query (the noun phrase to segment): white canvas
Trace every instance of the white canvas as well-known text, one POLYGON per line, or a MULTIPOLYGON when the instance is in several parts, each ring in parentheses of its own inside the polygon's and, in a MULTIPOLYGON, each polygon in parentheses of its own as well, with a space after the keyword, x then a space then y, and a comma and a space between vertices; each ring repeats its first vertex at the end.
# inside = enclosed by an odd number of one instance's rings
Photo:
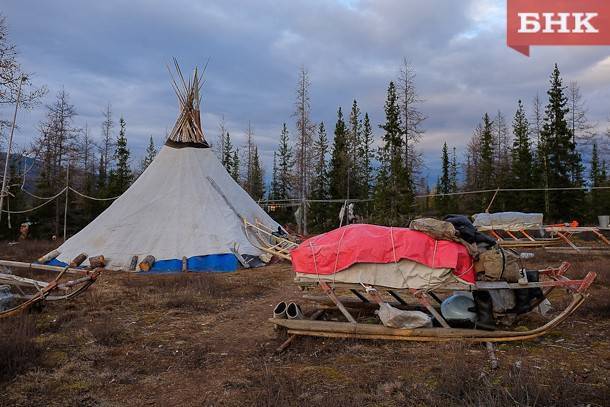
POLYGON ((141 261, 145 255, 152 255, 159 260, 215 254, 230 253, 236 243, 240 254, 261 255, 261 251, 250 244, 243 229, 241 216, 252 222, 257 219, 272 229, 277 229, 278 225, 231 177, 210 148, 197 148, 191 147, 175 148, 165 145, 144 173, 108 208, 87 226, 60 246, 58 260, 68 263, 82 251, 89 256, 104 255, 110 269, 127 269, 133 255, 138 255, 141 261))

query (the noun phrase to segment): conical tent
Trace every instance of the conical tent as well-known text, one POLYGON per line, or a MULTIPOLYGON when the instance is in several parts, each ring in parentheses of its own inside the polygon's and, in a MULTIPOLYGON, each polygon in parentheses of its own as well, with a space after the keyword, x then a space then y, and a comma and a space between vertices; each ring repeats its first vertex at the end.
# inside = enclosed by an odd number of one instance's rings
POLYGON ((181 269, 182 258, 187 257, 189 271, 229 271, 239 267, 233 249, 242 255, 261 255, 261 251, 250 243, 243 228, 243 219, 256 220, 273 229, 277 229, 279 225, 234 181, 206 142, 201 128, 199 108, 199 94, 201 83, 197 70, 189 81, 185 81, 177 67, 179 81, 174 81, 181 107, 180 115, 164 146, 150 165, 125 193, 88 225, 58 248, 58 262, 68 263, 79 254, 83 252, 90 256, 103 254, 110 269, 127 269, 133 256, 139 256, 140 261, 149 254, 157 259, 152 271, 177 271, 181 269))

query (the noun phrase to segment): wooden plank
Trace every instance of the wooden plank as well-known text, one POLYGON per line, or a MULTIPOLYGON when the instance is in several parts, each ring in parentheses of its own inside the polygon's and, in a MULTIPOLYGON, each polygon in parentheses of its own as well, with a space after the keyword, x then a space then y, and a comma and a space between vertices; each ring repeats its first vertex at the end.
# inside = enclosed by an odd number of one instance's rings
MULTIPOLYGON (((16 261, 0 260, 0 266, 9 267, 30 269, 46 271, 54 271, 59 272, 64 271, 65 267, 46 265, 45 264, 31 263, 20 262, 16 261)), ((66 273, 73 274, 79 274, 88 273, 88 270, 71 268, 66 269, 66 273)))
POLYGON ((569 245, 575 250, 578 252, 580 251, 578 247, 573 243, 572 243, 570 239, 561 232, 557 231, 556 234, 569 245))
POLYGON ((131 258, 129 269, 131 271, 135 271, 138 263, 138 257, 139 256, 135 255, 131 258))
POLYGON ((54 250, 37 259, 37 262, 43 264, 48 262, 56 258, 60 255, 60 252, 58 250, 54 250))
POLYGON ((325 283, 320 281, 320 285, 326 294, 333 301, 337 307, 350 323, 356 324, 357 322, 337 297, 332 288, 325 283))
POLYGON ((397 293, 393 290, 387 290, 387 292, 401 304, 403 305, 407 305, 407 302, 397 293))
MULTIPOLYGON (((296 338, 299 335, 295 335, 293 334, 275 350, 276 353, 280 353, 284 351, 296 338)), ((314 313, 307 319, 311 320, 315 320, 317 319, 324 314, 325 310, 321 309, 314 311, 314 313)))
POLYGON ((426 294, 422 292, 417 292, 413 294, 420 302, 433 316, 441 325, 444 328, 450 328, 449 324, 445 320, 440 314, 430 303, 426 294))
POLYGON ((361 302, 365 303, 369 303, 369 300, 359 292, 355 289, 351 288, 353 289, 350 289, 350 292, 356 296, 361 302))

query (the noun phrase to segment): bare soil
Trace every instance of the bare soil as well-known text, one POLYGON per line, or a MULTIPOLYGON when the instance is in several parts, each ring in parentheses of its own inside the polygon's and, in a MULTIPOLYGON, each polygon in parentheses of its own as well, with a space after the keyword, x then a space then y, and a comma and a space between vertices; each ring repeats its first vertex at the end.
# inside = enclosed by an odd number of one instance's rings
MULTIPOLYGON (((610 330, 610 255, 538 254, 529 266, 557 265, 563 258, 572 262, 571 276, 582 276, 589 270, 599 274, 588 301, 565 323, 542 338, 527 342, 498 345, 499 369, 492 371, 484 345, 456 343, 440 344, 299 338, 281 355, 273 352, 282 340, 267 321, 276 302, 293 300, 304 304, 288 263, 281 263, 258 269, 219 274, 142 275, 107 271, 89 291, 71 302, 48 302, 43 309, 18 318, 0 321, 0 404, 9 406, 56 405, 100 406, 147 405, 157 406, 244 405, 270 406, 301 405, 331 406, 346 405, 401 406, 406 405, 470 405, 474 406, 557 405, 610 405, 610 330)), ((26 242, 10 248, 0 243, 0 257, 30 261, 50 250, 52 243, 26 242)), ((527 318, 519 323, 521 328, 541 322, 527 318)), ((552 299, 558 308, 562 304, 558 297, 552 299)))

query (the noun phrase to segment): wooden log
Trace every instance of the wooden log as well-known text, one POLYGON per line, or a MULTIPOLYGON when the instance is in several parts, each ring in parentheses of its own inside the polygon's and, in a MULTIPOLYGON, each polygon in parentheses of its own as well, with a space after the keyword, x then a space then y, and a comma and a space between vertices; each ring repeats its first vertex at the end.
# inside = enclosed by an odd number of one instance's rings
POLYGON ((139 256, 135 255, 131 258, 129 269, 131 271, 135 271, 138 261, 138 257, 139 256))
POLYGON ((87 254, 85 253, 81 253, 72 260, 69 265, 70 267, 74 268, 78 266, 84 262, 87 258, 87 254))
POLYGON ((97 255, 99 256, 94 256, 89 258, 89 262, 91 270, 92 269, 99 268, 103 268, 105 265, 105 259, 103 255, 97 255))
POLYGON ((182 266, 181 271, 184 272, 188 272, 188 262, 187 257, 183 256, 182 259, 182 266))
POLYGON ((60 253, 58 250, 54 250, 37 259, 37 262, 43 264, 48 262, 54 259, 60 255, 60 253))
POLYGON ((147 255, 139 264, 140 271, 148 272, 153 266, 156 260, 154 256, 150 255, 147 255))
POLYGON ((494 370, 498 368, 499 366, 499 362, 495 352, 495 348, 493 343, 491 342, 486 342, 486 348, 490 359, 491 367, 494 370))

